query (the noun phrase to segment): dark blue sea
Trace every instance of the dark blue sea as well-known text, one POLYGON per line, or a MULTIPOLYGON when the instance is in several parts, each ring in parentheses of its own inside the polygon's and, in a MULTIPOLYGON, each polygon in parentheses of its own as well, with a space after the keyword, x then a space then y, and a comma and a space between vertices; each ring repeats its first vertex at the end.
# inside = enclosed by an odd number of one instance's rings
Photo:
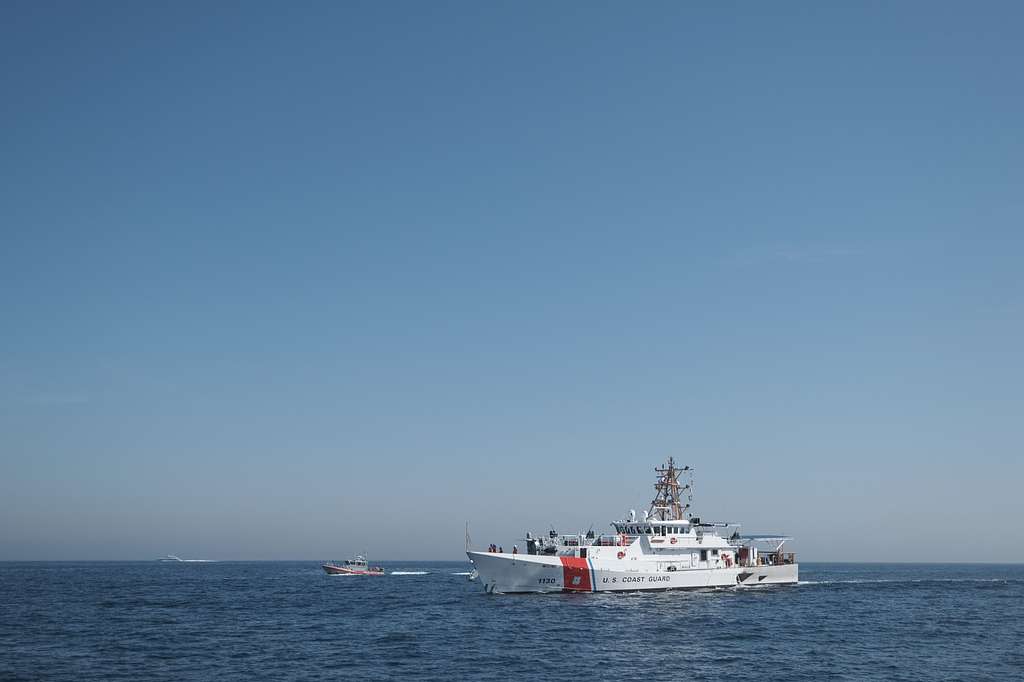
POLYGON ((385 577, 327 577, 315 562, 105 563, 0 563, 0 680, 337 680, 564 679, 652 680, 1024 680, 1024 565, 928 565, 802 564, 800 585, 712 591, 616 594, 487 595, 463 574, 471 569, 467 563, 390 562, 385 577))

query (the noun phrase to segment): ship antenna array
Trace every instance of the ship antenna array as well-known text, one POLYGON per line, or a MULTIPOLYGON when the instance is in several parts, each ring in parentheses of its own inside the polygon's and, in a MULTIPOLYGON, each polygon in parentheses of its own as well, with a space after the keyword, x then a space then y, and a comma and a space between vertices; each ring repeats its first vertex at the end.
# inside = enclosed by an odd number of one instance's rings
POLYGON ((660 520, 679 520, 689 518, 691 514, 690 510, 692 501, 693 481, 693 469, 687 465, 680 469, 675 466, 674 460, 671 456, 663 467, 655 467, 655 472, 658 476, 655 486, 656 496, 651 505, 648 516, 660 520), (682 493, 686 494, 686 504, 682 502, 682 493))

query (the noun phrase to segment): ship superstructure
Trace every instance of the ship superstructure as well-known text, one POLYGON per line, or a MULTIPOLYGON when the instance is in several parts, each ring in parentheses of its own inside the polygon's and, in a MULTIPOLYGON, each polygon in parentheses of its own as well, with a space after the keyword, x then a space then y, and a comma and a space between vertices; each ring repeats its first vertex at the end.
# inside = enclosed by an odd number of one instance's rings
POLYGON ((693 487, 692 471, 689 467, 677 468, 671 457, 664 466, 656 468, 655 498, 640 519, 632 509, 625 519, 611 523, 614 534, 560 534, 553 530, 545 538, 526 533, 525 554, 467 551, 485 591, 501 593, 567 591, 587 592, 686 589, 762 584, 792 584, 798 581, 798 565, 794 554, 781 551, 790 538, 783 536, 742 536, 736 523, 702 521, 690 513, 693 487))

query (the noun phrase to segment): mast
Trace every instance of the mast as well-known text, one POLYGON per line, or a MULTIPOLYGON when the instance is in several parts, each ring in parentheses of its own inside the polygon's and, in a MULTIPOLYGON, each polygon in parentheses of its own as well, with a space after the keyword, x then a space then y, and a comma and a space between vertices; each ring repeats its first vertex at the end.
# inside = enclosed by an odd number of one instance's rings
POLYGON ((689 466, 685 466, 681 469, 675 468, 674 460, 671 456, 664 466, 654 468, 658 476, 655 484, 656 498, 652 501, 648 516, 658 520, 681 520, 686 518, 692 499, 692 470, 689 466), (682 504, 680 495, 683 491, 687 491, 687 504, 682 504), (684 483, 680 483, 680 473, 687 478, 684 483))

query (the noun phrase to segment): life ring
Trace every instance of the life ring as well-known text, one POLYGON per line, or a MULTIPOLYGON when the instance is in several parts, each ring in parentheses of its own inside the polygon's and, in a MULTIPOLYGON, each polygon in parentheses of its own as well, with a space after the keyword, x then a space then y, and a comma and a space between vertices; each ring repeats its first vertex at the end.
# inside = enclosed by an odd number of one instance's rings
POLYGON ((672 537, 670 541, 671 544, 676 544, 677 542, 677 538, 673 537, 672 537))
POLYGON ((617 558, 619 559, 623 559, 625 556, 625 552, 621 551, 620 550, 617 554, 617 558))

